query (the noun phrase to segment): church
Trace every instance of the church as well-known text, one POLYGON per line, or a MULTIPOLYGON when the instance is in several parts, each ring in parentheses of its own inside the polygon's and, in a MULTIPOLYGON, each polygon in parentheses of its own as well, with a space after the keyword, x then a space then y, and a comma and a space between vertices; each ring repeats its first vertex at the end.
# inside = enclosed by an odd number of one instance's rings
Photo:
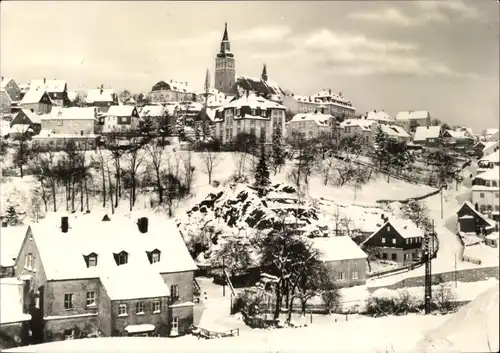
POLYGON ((264 64, 260 79, 246 76, 236 76, 236 62, 234 54, 231 51, 231 47, 226 23, 220 47, 220 51, 216 54, 215 63, 215 73, 214 88, 219 91, 229 96, 240 96, 245 92, 250 92, 276 102, 282 102, 285 92, 276 84, 268 79, 267 68, 264 64))

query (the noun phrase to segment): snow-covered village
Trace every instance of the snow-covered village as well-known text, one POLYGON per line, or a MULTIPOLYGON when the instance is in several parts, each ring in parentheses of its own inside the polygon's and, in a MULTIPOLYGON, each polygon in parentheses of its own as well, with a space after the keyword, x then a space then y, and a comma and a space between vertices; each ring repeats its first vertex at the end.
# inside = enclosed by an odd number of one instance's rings
POLYGON ((27 2, 1 2, 0 180, 0 349, 4 352, 299 352, 446 353, 499 351, 499 240, 500 200, 498 3, 466 1, 320 2, 27 2))

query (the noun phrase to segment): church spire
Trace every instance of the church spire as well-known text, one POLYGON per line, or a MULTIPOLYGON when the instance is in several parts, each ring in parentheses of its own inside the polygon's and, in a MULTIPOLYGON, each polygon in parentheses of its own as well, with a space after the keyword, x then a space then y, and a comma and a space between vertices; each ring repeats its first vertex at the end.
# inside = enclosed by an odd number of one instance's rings
POLYGON ((266 64, 263 64, 263 69, 261 77, 263 81, 267 81, 268 80, 267 69, 266 64))
POLYGON ((222 41, 229 41, 227 29, 227 21, 225 24, 225 28, 223 36, 222 41))
POLYGON ((208 68, 206 71, 206 74, 204 86, 205 93, 209 93, 208 92, 210 89, 210 73, 208 68))
POLYGON ((225 24, 225 28, 220 46, 220 53, 224 54, 226 53, 230 53, 230 44, 228 36, 227 25, 227 21, 225 24))

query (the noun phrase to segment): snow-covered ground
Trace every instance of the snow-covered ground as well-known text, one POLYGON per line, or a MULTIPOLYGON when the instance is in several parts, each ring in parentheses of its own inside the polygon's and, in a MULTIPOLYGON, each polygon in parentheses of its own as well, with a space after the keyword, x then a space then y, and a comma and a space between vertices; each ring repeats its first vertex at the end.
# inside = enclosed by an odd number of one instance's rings
POLYGON ((23 347, 6 350, 4 352, 49 352, 53 353, 62 352, 163 352, 167 350, 173 352, 212 352, 231 351, 261 353, 277 352, 281 353, 302 352, 336 352, 409 352, 425 334, 426 330, 437 327, 443 323, 449 316, 420 315, 396 316, 371 319, 363 318, 354 320, 318 325, 313 324, 308 327, 270 330, 257 330, 241 333, 239 337, 215 339, 211 340, 199 340, 192 336, 179 337, 174 339, 168 338, 143 338, 139 337, 86 339, 75 341, 63 341, 34 346, 23 347))

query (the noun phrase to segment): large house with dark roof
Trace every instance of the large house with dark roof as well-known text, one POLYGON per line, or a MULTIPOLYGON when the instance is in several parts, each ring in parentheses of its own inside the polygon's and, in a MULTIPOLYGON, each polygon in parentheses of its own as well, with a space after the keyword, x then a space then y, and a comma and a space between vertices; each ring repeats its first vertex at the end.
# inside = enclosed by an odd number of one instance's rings
POLYGON ((49 80, 45 79, 32 80, 29 85, 31 91, 32 89, 39 90, 45 90, 48 94, 54 106, 67 107, 72 105, 72 104, 68 97, 67 92, 67 84, 65 80, 60 80, 52 79, 54 80, 49 80))
POLYGON ((33 315, 42 319, 32 330, 34 335, 43 335, 45 341, 79 338, 94 336, 174 336, 186 333, 193 320, 193 278, 196 267, 174 222, 170 220, 142 217, 136 220, 115 216, 111 217, 91 214, 51 215, 42 221, 29 225, 15 264, 15 276, 29 280, 29 296, 33 315))
POLYGON ((470 202, 466 200, 462 205, 457 212, 458 221, 457 225, 458 233, 462 235, 481 235, 485 236, 490 234, 495 231, 495 228, 498 221, 496 222, 480 212, 477 207, 470 202))
POLYGON ((373 249, 377 257, 383 260, 390 260, 403 265, 414 262, 421 258, 422 240, 424 236, 423 230, 417 227, 412 221, 406 220, 384 218, 384 224, 362 243, 363 247, 373 249))

